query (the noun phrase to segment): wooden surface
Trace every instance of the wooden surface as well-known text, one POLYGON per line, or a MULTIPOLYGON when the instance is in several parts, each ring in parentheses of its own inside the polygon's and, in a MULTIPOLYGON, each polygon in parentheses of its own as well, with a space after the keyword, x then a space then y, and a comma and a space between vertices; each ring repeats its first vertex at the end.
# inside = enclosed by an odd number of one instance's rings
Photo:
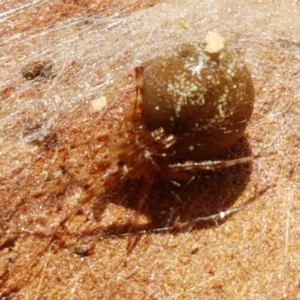
POLYGON ((255 1, 246 4, 242 1, 148 1, 53 1, 30 3, 25 1, 7 2, 1 7, 1 28, 6 28, 0 35, 2 51, 0 67, 1 76, 0 197, 0 294, 3 299, 300 299, 299 278, 300 242, 298 221, 300 217, 299 201, 300 83, 300 5, 295 1, 255 1), (156 55, 174 43, 201 39, 208 30, 215 30, 225 36, 245 60, 252 75, 256 93, 256 105, 245 138, 228 156, 241 156, 251 153, 261 155, 252 164, 216 172, 203 173, 183 187, 176 187, 171 182, 158 179, 153 184, 143 207, 138 209, 142 182, 131 182, 115 176, 117 160, 110 156, 110 149, 118 144, 119 134, 126 131, 124 117, 131 114, 135 96, 134 67, 156 55), (136 241, 134 236, 120 237, 121 234, 146 228, 153 230, 170 224, 170 219, 182 224, 196 217, 217 213, 243 204, 254 198, 250 206, 218 224, 212 222, 200 223, 184 232, 149 233, 142 236, 129 253, 128 246, 136 241), (32 82, 22 77, 21 68, 30 61, 50 59, 54 62, 52 77, 32 82), (92 111, 91 101, 105 96, 108 103, 107 109, 99 112, 92 111), (108 168, 101 163, 108 159, 110 163, 108 168))

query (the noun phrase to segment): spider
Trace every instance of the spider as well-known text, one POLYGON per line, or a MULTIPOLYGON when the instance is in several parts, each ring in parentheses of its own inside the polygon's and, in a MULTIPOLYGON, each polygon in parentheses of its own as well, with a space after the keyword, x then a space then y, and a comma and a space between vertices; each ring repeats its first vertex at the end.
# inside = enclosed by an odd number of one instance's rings
MULTIPOLYGON (((241 58, 230 48, 226 44, 224 39, 215 33, 209 31, 203 42, 186 43, 170 49, 166 54, 153 59, 145 66, 136 68, 136 101, 133 114, 127 117, 129 126, 128 130, 120 136, 117 146, 110 149, 110 155, 118 160, 118 169, 115 174, 116 178, 127 178, 132 181, 143 179, 143 183, 137 211, 141 209, 157 176, 173 182, 190 179, 201 170, 215 170, 250 162, 254 158, 250 156, 228 160, 215 159, 220 155, 237 143, 244 133, 247 124, 251 116, 254 102, 254 89, 250 74, 241 58)), ((215 219, 221 219, 241 209, 240 207, 206 217, 199 217, 190 222, 189 227, 200 221, 215 219)), ((140 230, 134 234, 143 234, 147 232, 160 232, 173 230, 175 225, 149 230, 140 230)), ((132 231, 120 235, 132 235, 132 231)))

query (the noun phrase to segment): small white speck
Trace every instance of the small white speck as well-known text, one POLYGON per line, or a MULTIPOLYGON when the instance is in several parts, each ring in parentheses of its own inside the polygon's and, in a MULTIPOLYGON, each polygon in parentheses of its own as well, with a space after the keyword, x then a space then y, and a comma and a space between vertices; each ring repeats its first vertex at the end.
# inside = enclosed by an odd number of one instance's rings
POLYGON ((151 153, 147 150, 145 150, 144 153, 145 158, 147 158, 147 159, 151 157, 151 153))
POLYGON ((201 70, 202 70, 203 66, 203 62, 200 61, 199 64, 192 67, 191 70, 193 76, 198 75, 199 75, 201 70))
POLYGON ((220 214, 220 219, 224 219, 222 218, 226 217, 227 213, 226 215, 226 212, 220 212, 219 216, 220 214))
POLYGON ((58 170, 53 173, 54 178, 58 178, 62 176, 62 171, 60 170, 58 170))
POLYGON ((107 101, 105 96, 102 96, 102 97, 95 99, 91 100, 91 106, 93 110, 93 111, 97 112, 101 111, 106 110, 107 106, 107 101))
POLYGON ((189 146, 189 150, 192 151, 194 150, 194 146, 189 146))
POLYGON ((223 118, 225 117, 225 114, 223 110, 223 107, 220 103, 217 108, 218 108, 219 114, 220 117, 223 118))
POLYGON ((158 110, 161 108, 159 106, 155 106, 155 110, 159 111, 158 110))

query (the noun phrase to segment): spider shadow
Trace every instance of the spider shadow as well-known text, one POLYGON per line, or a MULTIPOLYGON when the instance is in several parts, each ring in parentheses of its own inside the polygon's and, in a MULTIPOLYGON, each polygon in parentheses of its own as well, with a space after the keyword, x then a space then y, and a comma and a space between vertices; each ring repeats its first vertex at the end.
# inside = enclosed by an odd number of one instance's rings
MULTIPOLYGON (((230 209, 244 190, 249 180, 252 169, 252 162, 215 170, 199 171, 192 175, 190 175, 186 181, 173 181, 157 176, 147 192, 143 191, 143 187, 147 186, 147 181, 143 178, 137 181, 132 181, 125 178, 116 185, 107 190, 95 204, 94 208, 94 216, 96 220, 101 220, 103 212, 106 206, 109 202, 122 206, 127 209, 135 211, 137 216, 144 215, 150 221, 142 224, 133 219, 124 224, 117 223, 101 229, 101 231, 105 237, 140 234, 142 232, 154 232, 159 228, 170 227, 172 232, 176 231, 174 226, 175 222, 181 224, 188 223, 197 218, 211 216, 230 209)), ((217 158, 226 160, 249 156, 251 155, 250 147, 246 138, 242 138, 240 142, 223 155, 217 158)), ((198 230, 211 227, 217 224, 211 220, 198 222, 192 227, 192 230, 198 230)), ((225 222, 228 218, 223 219, 217 226, 225 222)))

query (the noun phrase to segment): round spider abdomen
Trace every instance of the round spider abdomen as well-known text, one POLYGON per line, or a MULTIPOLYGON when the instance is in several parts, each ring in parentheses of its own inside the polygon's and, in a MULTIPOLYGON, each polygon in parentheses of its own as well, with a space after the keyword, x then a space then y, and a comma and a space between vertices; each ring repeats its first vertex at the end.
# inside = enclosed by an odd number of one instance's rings
POLYGON ((224 43, 224 39, 214 33, 208 33, 203 42, 183 44, 168 51, 165 55, 155 58, 144 71, 141 90, 142 102, 142 120, 147 129, 152 130, 162 127, 167 133, 176 135, 177 141, 168 151, 176 159, 185 159, 201 160, 214 158, 235 144, 244 133, 247 124, 251 116, 254 102, 254 88, 250 74, 241 58, 224 43))

